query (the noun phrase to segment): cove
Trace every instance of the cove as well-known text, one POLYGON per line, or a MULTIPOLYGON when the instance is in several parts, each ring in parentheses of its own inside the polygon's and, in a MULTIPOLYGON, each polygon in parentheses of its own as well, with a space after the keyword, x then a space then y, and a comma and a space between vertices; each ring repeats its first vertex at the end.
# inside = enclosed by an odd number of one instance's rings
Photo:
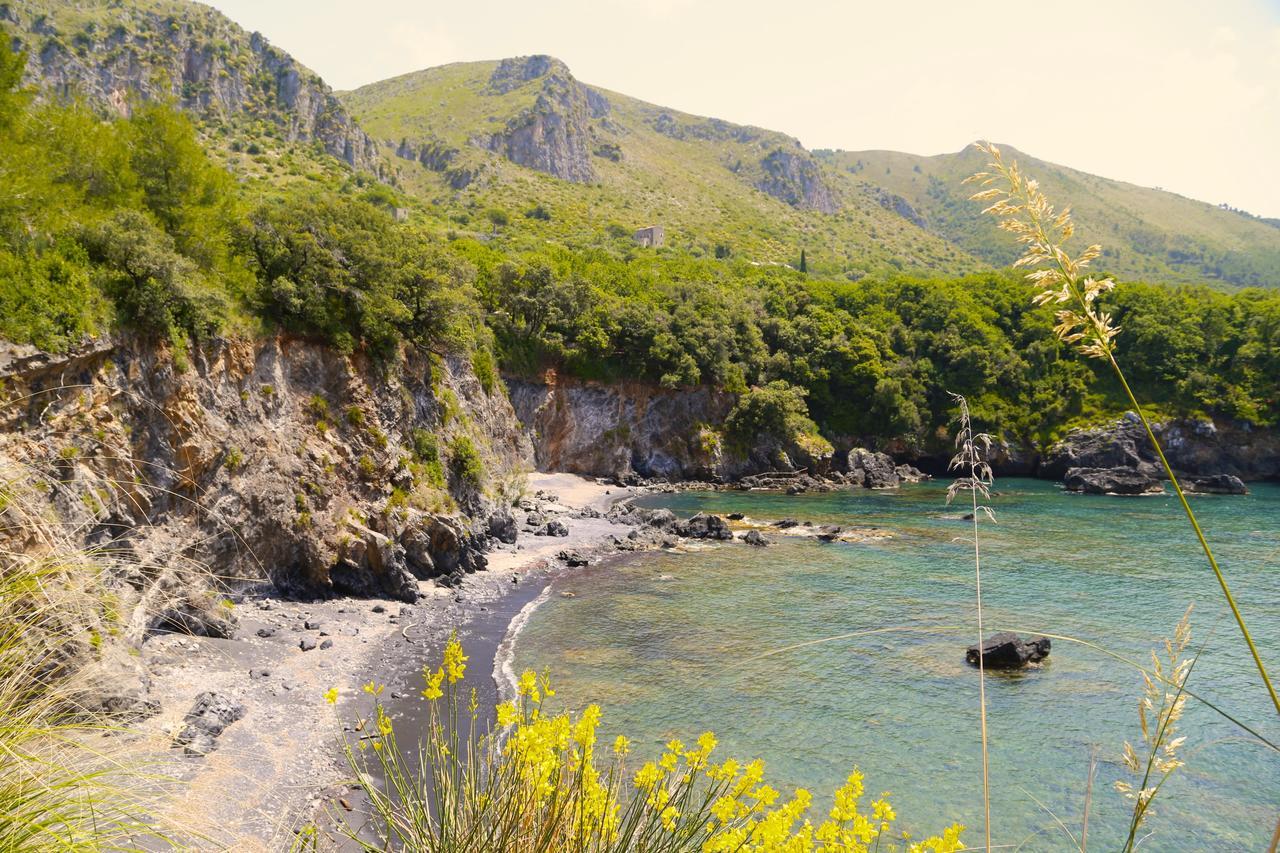
MULTIPOLYGON (((972 566, 962 508, 945 506, 945 484, 929 483, 880 492, 862 490, 795 496, 750 492, 692 492, 647 496, 639 502, 688 515, 700 511, 871 528, 881 535, 851 544, 768 534, 775 544, 757 549, 738 542, 702 545, 593 566, 560 577, 519 634, 514 665, 551 672, 559 698, 575 708, 596 701, 603 708, 602 738, 625 732, 635 742, 632 765, 656 756, 667 739, 716 731, 720 757, 765 758, 768 778, 778 788, 808 787, 820 808, 854 765, 865 771, 869 796, 889 790, 904 827, 920 833, 959 820, 979 834, 982 814, 976 671, 964 664, 964 647, 976 640, 972 566)), ((1071 636, 1142 663, 1193 601, 1193 648, 1203 649, 1189 686, 1268 738, 1280 742, 1280 728, 1214 581, 1171 496, 1124 498, 1069 495, 1047 481, 1009 479, 996 483, 997 524, 982 525, 987 630, 1013 629, 1071 636)), ((1045 665, 988 679, 995 842, 1037 850, 1073 849, 1047 808, 1079 834, 1090 754, 1098 756, 1090 816, 1090 847, 1117 848, 1127 828, 1129 805, 1111 786, 1127 776, 1118 759, 1124 740, 1137 741, 1140 672, 1082 643, 1057 640, 1045 665)), ((1271 837, 1280 795, 1280 759, 1213 711, 1192 700, 1182 721, 1187 765, 1167 785, 1146 828, 1156 834, 1143 846, 1155 850, 1262 849, 1271 837)), ((1227 572, 1265 659, 1280 661, 1280 485, 1261 483, 1243 497, 1197 497, 1195 505, 1227 572)))

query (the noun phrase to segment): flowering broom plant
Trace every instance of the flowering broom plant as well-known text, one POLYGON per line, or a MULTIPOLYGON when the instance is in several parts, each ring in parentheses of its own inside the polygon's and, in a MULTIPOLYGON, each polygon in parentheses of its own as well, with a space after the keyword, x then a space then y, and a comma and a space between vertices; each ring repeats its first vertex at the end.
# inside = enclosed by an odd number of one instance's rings
POLYGON ((456 636, 447 643, 440 667, 424 670, 427 722, 414 760, 408 759, 381 699, 382 688, 374 683, 364 686, 375 702, 370 716, 358 720, 344 740, 346 755, 369 797, 374 842, 350 825, 347 835, 368 850, 556 852, 637 851, 727 853, 731 851, 928 851, 946 853, 963 849, 961 824, 915 843, 901 830, 887 794, 864 803, 864 776, 855 769, 835 793, 832 808, 817 824, 810 816, 812 795, 798 788, 787 798, 764 781, 764 762, 715 761, 716 737, 707 731, 690 744, 672 739, 657 758, 630 767, 631 742, 621 735, 606 747, 598 743, 601 709, 594 703, 576 714, 549 709, 548 700, 555 695, 548 678, 527 670, 519 679, 516 698, 495 707, 496 726, 483 732, 475 690, 465 697, 460 687, 467 659, 456 636))

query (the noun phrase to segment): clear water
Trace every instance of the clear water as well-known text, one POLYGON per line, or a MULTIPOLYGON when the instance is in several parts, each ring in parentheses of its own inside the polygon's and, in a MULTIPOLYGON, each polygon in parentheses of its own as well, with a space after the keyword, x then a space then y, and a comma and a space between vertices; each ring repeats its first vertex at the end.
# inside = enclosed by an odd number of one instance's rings
MULTIPOLYGON (((652 496, 644 502, 688 514, 698 510, 878 527, 893 534, 884 541, 850 544, 784 538, 765 550, 734 542, 589 568, 561 579, 520 635, 516 666, 551 670, 562 699, 575 706, 597 701, 604 708, 604 730, 631 735, 639 757, 653 757, 669 737, 691 738, 710 727, 720 736, 722 755, 765 758, 774 786, 807 786, 821 804, 855 764, 866 773, 869 793, 889 790, 905 823, 916 832, 963 821, 971 843, 980 836, 982 816, 976 671, 963 662, 963 649, 976 638, 972 561, 961 510, 944 505, 944 486, 926 483, 892 492, 844 492, 798 496, 728 492, 652 496), (769 654, 797 643, 876 629, 890 629, 769 654)), ((1137 661, 1174 628, 1188 603, 1194 602, 1193 633, 1204 649, 1189 686, 1278 743, 1280 726, 1217 587, 1172 497, 1118 498, 1066 495, 1054 483, 1005 479, 993 501, 999 524, 982 526, 986 630, 1041 631, 1081 638, 1137 661)), ((1040 802, 1078 835, 1091 750, 1099 757, 1090 818, 1089 849, 1117 849, 1127 829, 1128 805, 1111 787, 1125 775, 1118 758, 1123 740, 1137 738, 1138 671, 1085 645, 1057 640, 1046 666, 988 679, 994 841, 1031 850, 1075 849, 1040 802)), ((1163 790, 1144 850, 1257 850, 1265 848, 1280 812, 1280 756, 1194 700, 1184 717, 1186 767, 1163 790)), ((1194 501, 1263 654, 1280 676, 1280 486, 1259 483, 1247 497, 1199 497, 1194 501)))

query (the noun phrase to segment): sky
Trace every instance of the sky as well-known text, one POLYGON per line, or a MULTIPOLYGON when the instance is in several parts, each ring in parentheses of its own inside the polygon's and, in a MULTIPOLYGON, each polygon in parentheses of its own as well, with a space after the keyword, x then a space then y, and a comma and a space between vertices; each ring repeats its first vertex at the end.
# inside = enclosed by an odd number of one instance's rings
POLYGON ((1037 157, 1101 175, 1244 209, 1262 216, 1280 217, 1280 0, 1095 0, 970 3, 931 0, 583 0, 211 0, 230 17, 296 56, 337 89, 347 89, 433 65, 541 53, 557 56, 584 82, 679 110, 790 133, 809 148, 888 149, 927 155, 955 151, 980 138, 1009 144, 1037 157))

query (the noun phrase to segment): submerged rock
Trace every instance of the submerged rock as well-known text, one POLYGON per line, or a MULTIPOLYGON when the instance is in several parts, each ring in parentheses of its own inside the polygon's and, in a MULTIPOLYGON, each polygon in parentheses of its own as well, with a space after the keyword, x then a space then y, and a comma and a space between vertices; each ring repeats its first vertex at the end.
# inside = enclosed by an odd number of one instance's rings
MULTIPOLYGON (((1019 668, 1033 662, 1037 662, 1049 656, 1051 645, 1050 638, 1042 636, 1024 640, 1013 632, 999 632, 986 639, 981 646, 981 657, 984 668, 1003 669, 1019 668)), ((966 649, 966 661, 976 667, 979 663, 979 645, 972 645, 966 649)))
POLYGON ((176 738, 177 744, 183 746, 186 755, 203 756, 216 749, 216 740, 227 727, 244 716, 246 707, 226 696, 211 691, 207 691, 200 694, 184 718, 185 725, 176 738))
POLYGON ((1136 495, 1158 493, 1164 490, 1159 479, 1135 468, 1108 468, 1104 469, 1074 468, 1066 472, 1063 483, 1066 490, 1091 494, 1136 495))

